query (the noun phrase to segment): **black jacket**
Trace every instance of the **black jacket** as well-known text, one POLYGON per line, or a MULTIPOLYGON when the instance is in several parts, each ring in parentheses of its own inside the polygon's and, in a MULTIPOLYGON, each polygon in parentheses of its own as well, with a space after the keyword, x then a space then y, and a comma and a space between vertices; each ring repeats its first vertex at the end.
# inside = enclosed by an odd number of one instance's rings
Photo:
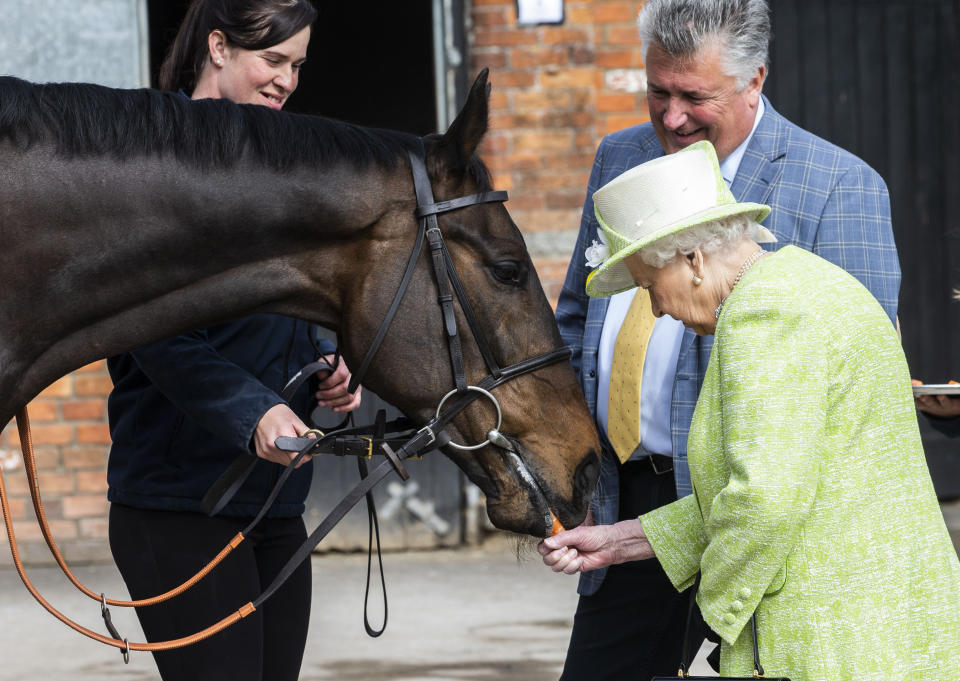
MULTIPOLYGON (((275 315, 261 314, 168 339, 109 359, 107 364, 115 386, 107 402, 113 444, 108 463, 108 500, 138 508, 200 512, 200 500, 224 469, 240 454, 252 455, 251 439, 262 415, 271 407, 284 401, 278 396, 287 380, 318 355, 308 335, 314 330, 307 323, 275 315)), ((257 512, 283 468, 277 464, 261 460, 221 515, 252 516, 257 512)), ((302 514, 311 479, 312 465, 308 462, 292 474, 268 514, 273 517, 290 517, 302 514)), ((308 381, 292 399, 291 407, 305 422, 314 401, 315 383, 308 381)), ((320 340, 319 349, 325 354, 334 352, 331 343, 320 340)))

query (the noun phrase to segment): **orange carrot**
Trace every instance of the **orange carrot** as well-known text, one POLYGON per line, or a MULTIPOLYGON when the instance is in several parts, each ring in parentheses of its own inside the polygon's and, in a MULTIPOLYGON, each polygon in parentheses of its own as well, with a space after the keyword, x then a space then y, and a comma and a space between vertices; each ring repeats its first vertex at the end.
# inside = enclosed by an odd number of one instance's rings
POLYGON ((553 521, 552 530, 550 536, 554 536, 559 533, 565 531, 564 527, 557 517, 556 517, 551 510, 551 517, 553 521))

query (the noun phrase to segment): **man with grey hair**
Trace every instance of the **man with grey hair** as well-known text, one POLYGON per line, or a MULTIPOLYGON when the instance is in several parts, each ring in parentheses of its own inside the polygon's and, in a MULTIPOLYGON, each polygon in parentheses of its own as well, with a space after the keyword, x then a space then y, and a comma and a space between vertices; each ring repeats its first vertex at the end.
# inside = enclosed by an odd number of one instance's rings
MULTIPOLYGON (((647 99, 651 121, 606 136, 599 146, 589 182, 578 239, 556 311, 563 341, 574 348, 573 363, 604 443, 601 474, 592 505, 592 522, 605 525, 637 516, 692 492, 686 455, 687 433, 712 346, 712 337, 701 337, 666 315, 651 322, 637 372, 641 375, 635 444, 613 446, 609 428, 612 406, 610 378, 617 338, 637 289, 606 298, 587 298, 585 278, 597 264, 598 227, 592 200, 593 192, 628 169, 706 138, 716 147, 723 177, 738 201, 771 205, 774 211, 762 222, 779 240, 771 248, 793 243, 844 267, 874 294, 894 322, 901 277, 891 226, 888 194, 883 180, 864 161, 794 125, 778 114, 761 92, 766 75, 770 24, 766 0, 648 0, 637 19, 648 80, 647 99)), ((677 672, 689 596, 676 591, 656 561, 639 561, 581 574, 579 600, 562 681, 638 679, 677 672)))

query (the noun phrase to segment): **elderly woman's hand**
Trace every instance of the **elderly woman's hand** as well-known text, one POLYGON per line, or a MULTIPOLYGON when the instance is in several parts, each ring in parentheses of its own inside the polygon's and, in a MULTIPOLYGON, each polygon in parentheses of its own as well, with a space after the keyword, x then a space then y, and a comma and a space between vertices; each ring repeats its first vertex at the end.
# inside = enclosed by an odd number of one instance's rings
POLYGON ((638 518, 619 522, 612 525, 584 525, 558 534, 544 540, 538 546, 543 562, 555 572, 563 572, 567 574, 593 570, 624 562, 652 558, 654 554, 638 518))

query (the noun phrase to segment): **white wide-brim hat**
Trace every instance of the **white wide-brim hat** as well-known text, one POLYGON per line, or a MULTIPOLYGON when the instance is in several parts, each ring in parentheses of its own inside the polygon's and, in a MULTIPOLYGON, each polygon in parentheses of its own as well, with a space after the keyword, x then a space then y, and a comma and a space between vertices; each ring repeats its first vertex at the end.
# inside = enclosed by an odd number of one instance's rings
MULTIPOLYGON (((770 207, 762 204, 736 201, 723 179, 714 147, 709 141, 700 141, 678 152, 649 161, 626 171, 609 182, 593 194, 594 211, 601 229, 600 237, 608 249, 602 261, 586 280, 586 293, 592 297, 608 296, 637 286, 623 260, 661 238, 691 227, 734 215, 746 214, 758 223, 770 213, 770 207)), ((776 241, 774 235, 764 227, 760 227, 760 233, 753 237, 760 242, 776 241)))

